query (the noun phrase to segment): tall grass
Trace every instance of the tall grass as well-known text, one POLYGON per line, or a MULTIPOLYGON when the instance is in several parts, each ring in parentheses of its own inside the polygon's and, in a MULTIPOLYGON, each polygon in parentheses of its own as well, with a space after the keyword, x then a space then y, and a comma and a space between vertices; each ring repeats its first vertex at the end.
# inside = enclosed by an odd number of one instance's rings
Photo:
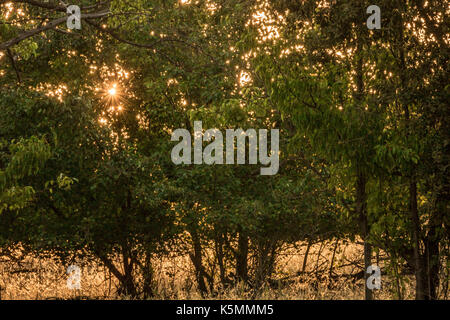
MULTIPOLYGON (((338 243, 318 244, 312 245, 303 271, 306 244, 299 244, 294 247, 284 249, 279 255, 274 274, 263 285, 257 292, 242 283, 237 283, 210 294, 206 299, 342 299, 364 299, 364 281, 361 277, 362 271, 362 246, 357 243, 338 243)), ((74 261, 82 270, 80 290, 69 289, 67 285, 67 266, 50 257, 42 258, 31 255, 24 255, 19 247, 8 256, 0 255, 0 287, 1 299, 128 299, 129 297, 117 295, 118 282, 110 272, 96 260, 87 261, 79 260, 74 261)), ((197 288, 193 268, 188 256, 172 255, 153 258, 155 295, 152 299, 203 299, 197 288)), ((378 260, 378 264, 382 269, 382 288, 375 291, 375 299, 398 299, 400 294, 401 299, 414 299, 414 278, 410 275, 405 275, 399 280, 392 276, 384 254, 380 254, 373 260, 378 260)))

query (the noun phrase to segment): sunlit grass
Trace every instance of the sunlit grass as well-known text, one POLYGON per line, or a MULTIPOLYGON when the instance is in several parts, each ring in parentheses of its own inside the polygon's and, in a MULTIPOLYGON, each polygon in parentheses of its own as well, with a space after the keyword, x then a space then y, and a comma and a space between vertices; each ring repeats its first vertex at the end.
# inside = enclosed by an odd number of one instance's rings
MULTIPOLYGON (((296 249, 292 248, 284 250, 280 256, 271 283, 266 282, 255 297, 251 288, 241 283, 219 290, 205 299, 279 299, 294 300, 298 299, 315 300, 319 299, 346 300, 358 300, 364 297, 364 279, 355 280, 344 276, 357 272, 362 257, 363 247, 354 243, 340 244, 335 257, 333 273, 335 277, 329 278, 329 269, 333 248, 331 244, 324 246, 317 244, 310 248, 308 262, 303 274, 299 272, 302 266, 306 248, 305 243, 296 249), (280 284, 274 286, 273 280, 280 284)), ((20 252, 18 248, 14 255, 21 258, 17 261, 4 256, 0 257, 0 289, 2 299, 72 299, 76 298, 91 299, 127 299, 127 297, 117 295, 117 281, 106 268, 96 261, 79 260, 72 262, 82 268, 81 290, 71 290, 67 288, 67 267, 51 259, 30 256, 20 257, 20 252)), ((153 262, 155 299, 203 299, 196 286, 195 274, 189 256, 155 257, 153 262)), ((382 289, 375 291, 375 299, 396 299, 392 280, 387 274, 382 274, 382 289)), ((413 279, 409 279, 403 290, 403 299, 414 299, 413 279)))

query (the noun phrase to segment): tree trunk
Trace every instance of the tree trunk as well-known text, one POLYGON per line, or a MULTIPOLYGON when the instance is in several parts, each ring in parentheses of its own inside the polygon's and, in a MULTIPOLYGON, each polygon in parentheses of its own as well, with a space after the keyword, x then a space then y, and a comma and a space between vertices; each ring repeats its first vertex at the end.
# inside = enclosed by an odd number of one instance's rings
POLYGON ((357 175, 356 188, 356 212, 358 216, 361 234, 362 238, 364 242, 364 276, 365 296, 365 300, 372 300, 373 298, 372 290, 368 288, 367 284, 367 280, 370 275, 367 272, 368 267, 371 265, 371 252, 372 254, 371 246, 368 242, 367 239, 369 232, 367 217, 367 206, 366 185, 367 181, 365 175, 359 171, 357 175))
POLYGON ((436 204, 430 218, 430 224, 425 243, 425 264, 427 273, 428 291, 428 299, 433 300, 438 299, 438 292, 440 281, 439 277, 440 267, 440 248, 439 246, 441 238, 439 234, 444 222, 444 216, 446 204, 446 200, 442 197, 443 193, 439 192, 436 200, 436 204))
POLYGON ((193 247, 194 251, 190 255, 191 260, 194 266, 195 270, 196 277, 200 292, 202 296, 206 296, 208 292, 204 277, 203 267, 202 260, 202 250, 200 240, 197 233, 195 232, 191 232, 191 235, 193 243, 193 247))
POLYGON ((303 261, 301 272, 301 274, 305 274, 304 273, 306 270, 307 261, 309 253, 312 243, 312 241, 308 241, 307 247, 306 250, 303 261))
POLYGON ((222 285, 226 285, 227 282, 226 273, 224 262, 223 241, 223 235, 219 234, 216 239, 215 242, 215 248, 217 261, 219 268, 220 276, 220 280, 222 284, 222 285))
POLYGON ((332 280, 333 274, 333 270, 335 257, 337 248, 339 243, 339 239, 337 240, 336 241, 334 246, 333 253, 331 259, 329 271, 328 282, 328 287, 330 287, 330 284, 332 280))
MULTIPOLYGON (((356 190, 356 212, 359 222, 361 235, 364 242, 364 272, 365 300, 373 300, 372 291, 367 286, 367 278, 370 276, 367 273, 367 269, 371 264, 371 247, 367 240, 369 232, 367 216, 367 199, 366 190, 367 178, 361 167, 361 163, 357 159, 356 166, 357 173, 356 190)), ((356 90, 353 95, 353 98, 357 107, 363 109, 365 91, 364 84, 364 71, 363 67, 364 63, 363 58, 363 43, 360 39, 361 35, 358 35, 357 40, 357 46, 355 56, 356 59, 355 64, 355 74, 356 90)))
POLYGON ((412 223, 412 234, 413 244, 414 262, 416 282, 416 300, 426 300, 426 295, 427 289, 425 271, 426 273, 423 262, 423 258, 420 251, 420 222, 418 214, 417 201, 417 184, 414 177, 412 177, 410 183, 410 188, 409 186, 410 193, 409 206, 410 216, 412 223))
POLYGON ((122 259, 124 272, 123 279, 121 282, 121 293, 132 297, 136 297, 137 293, 136 288, 133 277, 133 269, 134 265, 133 260, 131 253, 127 244, 122 246, 122 259))
POLYGON ((145 262, 144 262, 142 271, 144 280, 143 283, 143 296, 145 300, 154 296, 153 285, 152 286, 154 271, 153 273, 153 269, 151 261, 151 255, 148 253, 146 253, 145 262))
POLYGON ((236 275, 239 281, 244 281, 245 283, 248 279, 248 237, 243 234, 244 233, 239 233, 238 243, 238 247, 236 259, 236 275))

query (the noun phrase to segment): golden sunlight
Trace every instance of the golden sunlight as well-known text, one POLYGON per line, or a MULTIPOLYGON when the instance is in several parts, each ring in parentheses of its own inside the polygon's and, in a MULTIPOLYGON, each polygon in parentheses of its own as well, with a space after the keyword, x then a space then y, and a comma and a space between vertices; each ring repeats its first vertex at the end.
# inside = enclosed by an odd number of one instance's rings
POLYGON ((117 92, 115 87, 114 87, 110 89, 109 88, 108 93, 111 97, 112 96, 116 95, 117 92))

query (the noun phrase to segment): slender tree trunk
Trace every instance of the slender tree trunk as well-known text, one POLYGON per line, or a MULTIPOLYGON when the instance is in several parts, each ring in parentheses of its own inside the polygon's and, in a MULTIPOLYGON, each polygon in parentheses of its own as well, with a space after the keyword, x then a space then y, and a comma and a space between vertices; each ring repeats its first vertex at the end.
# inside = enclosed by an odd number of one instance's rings
POLYGON ((418 214, 417 201, 417 184, 414 177, 412 177, 410 183, 410 209, 410 217, 413 223, 412 228, 413 249, 414 257, 415 270, 416 284, 416 300, 422 300, 426 299, 427 285, 426 286, 427 280, 425 275, 426 271, 424 267, 423 258, 420 251, 420 222, 418 214))
POLYGON ((361 172, 358 172, 356 186, 356 206, 359 222, 361 233, 364 243, 364 276, 365 296, 365 300, 372 300, 373 298, 372 290, 367 287, 367 280, 370 275, 367 272, 368 267, 371 265, 371 259, 372 249, 370 244, 367 239, 369 232, 367 217, 367 206, 366 183, 367 183, 365 175, 361 172))
POLYGON ((440 282, 439 275, 439 269, 440 264, 439 261, 440 257, 439 248, 439 242, 436 238, 436 232, 435 227, 431 227, 427 240, 425 244, 425 260, 427 280, 427 286, 428 290, 427 295, 427 300, 437 300, 438 290, 440 282))
POLYGON ((334 263, 336 251, 339 243, 339 239, 337 240, 336 241, 333 250, 333 252, 330 264, 329 273, 328 282, 328 286, 330 286, 330 282, 332 279, 334 263))
POLYGON ((154 273, 151 261, 151 257, 150 253, 146 253, 145 261, 144 261, 142 273, 144 278, 143 285, 143 296, 145 300, 154 296, 153 285, 152 287, 153 277, 154 273))
POLYGON ((196 277, 200 292, 202 296, 206 296, 208 292, 204 277, 203 267, 202 260, 202 249, 201 245, 200 240, 197 233, 195 232, 191 232, 191 235, 193 243, 193 253, 190 253, 190 257, 195 269, 196 277))
POLYGON ((372 263, 371 261, 372 247, 366 240, 364 243, 364 262, 365 270, 364 275, 365 273, 364 281, 365 279, 365 300, 373 300, 373 294, 372 290, 368 288, 367 284, 367 280, 370 275, 367 272, 367 271, 369 267, 372 263))
POLYGON ((238 247, 236 259, 236 273, 238 280, 246 282, 248 279, 248 237, 242 233, 239 233, 238 243, 238 247))
POLYGON ((399 300, 403 300, 402 289, 400 281, 400 276, 398 270, 398 264, 397 257, 395 256, 393 256, 391 260, 392 260, 392 265, 394 273, 397 293, 397 299, 399 300))
POLYGON ((301 272, 301 274, 304 274, 306 270, 307 261, 309 253, 312 243, 313 242, 309 241, 308 242, 306 250, 303 261, 301 272))
MULTIPOLYGON (((364 260, 365 300, 373 300, 372 291, 367 286, 367 278, 370 276, 367 273, 367 269, 371 264, 371 255, 372 251, 371 246, 368 242, 367 239, 369 232, 367 213, 367 199, 366 190, 367 178, 365 173, 361 169, 361 163, 356 162, 357 171, 356 192, 356 213, 358 216, 361 234, 364 242, 364 260)), ((364 63, 363 58, 363 44, 360 39, 361 35, 359 35, 357 39, 357 47, 355 55, 356 59, 355 64, 356 91, 353 96, 356 106, 362 110, 364 110, 364 96, 365 92, 364 79, 364 72, 363 67, 364 63)))
POLYGON ((224 263, 223 242, 223 235, 219 234, 216 239, 215 243, 215 247, 217 262, 219 267, 220 277, 220 278, 222 285, 226 285, 226 272, 224 263))
POLYGON ((436 204, 430 218, 430 224, 425 243, 425 252, 424 256, 425 262, 425 268, 427 272, 428 299, 433 300, 438 299, 438 292, 440 281, 439 277, 440 267, 440 244, 441 236, 439 235, 439 231, 444 222, 443 217, 445 212, 446 202, 444 198, 441 197, 442 193, 439 193, 436 200, 436 204))

